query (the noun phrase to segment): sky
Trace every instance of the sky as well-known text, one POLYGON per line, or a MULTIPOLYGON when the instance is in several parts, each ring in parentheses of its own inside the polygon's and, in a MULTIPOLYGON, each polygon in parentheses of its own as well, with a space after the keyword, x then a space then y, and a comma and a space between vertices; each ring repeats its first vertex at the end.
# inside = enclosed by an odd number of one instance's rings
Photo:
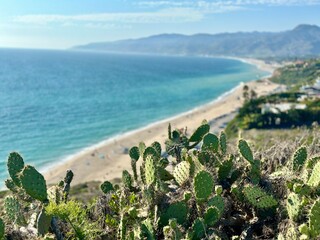
POLYGON ((300 24, 314 24, 320 26, 320 0, 307 0, 301 1, 291 0, 170 0, 36 0, 0 0, 0 47, 23 48, 64 49, 77 45, 93 42, 101 42, 143 37, 164 33, 178 33, 183 34, 232 32, 245 31, 283 31, 291 29, 300 24))

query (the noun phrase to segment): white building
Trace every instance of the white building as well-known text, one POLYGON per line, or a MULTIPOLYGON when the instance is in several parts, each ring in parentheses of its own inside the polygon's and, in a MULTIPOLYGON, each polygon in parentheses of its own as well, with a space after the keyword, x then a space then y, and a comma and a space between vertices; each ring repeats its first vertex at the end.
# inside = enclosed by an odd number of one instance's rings
POLYGON ((306 104, 287 103, 275 104, 271 104, 267 103, 266 105, 265 103, 261 109, 261 113, 263 114, 268 113, 272 113, 277 114, 282 112, 286 112, 290 110, 291 109, 302 109, 300 110, 306 109, 306 104))

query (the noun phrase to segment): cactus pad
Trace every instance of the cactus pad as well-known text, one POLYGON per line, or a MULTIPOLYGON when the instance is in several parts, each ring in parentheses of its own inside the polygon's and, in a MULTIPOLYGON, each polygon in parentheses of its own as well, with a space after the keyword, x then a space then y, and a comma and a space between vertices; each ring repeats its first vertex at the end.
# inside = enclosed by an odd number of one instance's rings
POLYGON ((201 239, 203 239, 205 236, 206 232, 205 225, 203 219, 199 218, 197 218, 194 222, 192 226, 192 239, 196 240, 201 239))
POLYGON ((49 230, 51 223, 51 221, 52 217, 46 214, 45 209, 42 209, 42 210, 38 216, 37 220, 37 224, 38 234, 42 236, 46 234, 49 230))
POLYGON ((139 149, 139 155, 142 156, 143 156, 144 152, 146 148, 146 146, 144 142, 140 142, 138 147, 139 149))
POLYGON ((204 137, 203 139, 202 150, 212 151, 214 152, 218 152, 219 146, 219 140, 217 136, 211 133, 207 133, 204 137))
POLYGON ((21 186, 21 183, 18 174, 23 170, 24 166, 24 162, 21 156, 16 152, 13 152, 9 154, 7 165, 9 174, 13 181, 17 186, 21 186))
POLYGON ((140 156, 140 152, 138 147, 136 146, 132 147, 129 151, 129 154, 132 160, 133 158, 135 161, 139 161, 138 160, 140 156))
POLYGON ((241 139, 240 138, 238 145, 239 150, 242 156, 248 161, 249 161, 252 165, 254 161, 253 154, 248 144, 245 140, 241 139))
POLYGON ((124 170, 122 173, 122 181, 125 187, 129 189, 133 188, 132 187, 132 178, 130 174, 127 170, 124 170))
POLYGON ((249 185, 245 187, 244 186, 243 193, 247 201, 253 206, 259 209, 266 209, 275 207, 278 203, 277 202, 273 197, 269 195, 264 191, 260 188, 256 186, 251 186, 249 185))
POLYGON ((289 218, 294 221, 296 221, 299 216, 302 205, 301 207, 301 200, 298 195, 294 193, 290 193, 287 199, 286 206, 289 218))
POLYGON ((156 150, 158 158, 162 157, 161 156, 162 151, 161 146, 162 145, 158 142, 156 141, 152 143, 151 146, 152 147, 156 150))
POLYGON ((196 197, 198 201, 204 201, 211 195, 213 188, 214 185, 213 178, 209 172, 205 171, 201 171, 195 176, 194 181, 194 190, 196 197))
POLYGON ((305 163, 307 159, 307 151, 306 147, 301 147, 294 153, 293 157, 292 162, 293 160, 293 169, 294 171, 298 171, 301 170, 301 169, 305 163))
POLYGON ((15 183, 12 181, 14 180, 8 179, 6 180, 5 181, 5 185, 10 191, 15 192, 18 190, 16 189, 17 187, 15 183))
POLYGON ((176 219, 178 224, 184 224, 187 218, 188 213, 188 209, 186 203, 184 202, 177 202, 172 204, 166 209, 166 210, 160 217, 160 223, 163 227, 164 226, 168 225, 170 219, 176 219))
POLYGON ((220 181, 222 181, 226 180, 229 176, 231 172, 233 165, 233 158, 230 158, 229 160, 222 162, 218 169, 218 177, 220 181))
POLYGON ((306 163, 305 164, 305 165, 307 169, 313 169, 313 167, 314 167, 316 163, 320 162, 320 156, 315 156, 317 157, 314 157, 310 159, 308 159, 306 163))
POLYGON ((18 224, 19 225, 23 225, 25 222, 24 218, 21 212, 21 206, 19 202, 15 197, 11 196, 7 196, 4 200, 4 207, 6 215, 11 221, 18 224))
POLYGON ((145 163, 145 168, 144 170, 146 183, 148 186, 154 183, 156 179, 156 168, 153 156, 152 155, 148 155, 146 158, 145 163))
POLYGON ((312 207, 309 214, 309 225, 310 233, 311 237, 316 238, 320 236, 320 199, 318 199, 312 207))
POLYGON ((4 239, 5 233, 5 225, 2 219, 0 217, 0 238, 1 240, 4 239))
POLYGON ((200 142, 204 136, 205 135, 209 132, 210 128, 211 127, 207 124, 204 124, 200 126, 192 135, 189 140, 191 142, 200 142))
POLYGON ((222 154, 226 154, 227 150, 227 144, 226 135, 222 130, 220 133, 219 139, 221 152, 222 154))
POLYGON ((176 181, 180 186, 182 185, 188 181, 190 176, 190 163, 185 161, 182 161, 174 168, 173 175, 176 181))
POLYGON ((47 200, 47 191, 46 182, 42 174, 39 173, 34 167, 30 166, 26 165, 28 166, 25 166, 20 176, 21 183, 23 188, 26 192, 29 195, 33 198, 39 200, 39 201, 43 201, 47 200))
POLYGON ((219 212, 219 216, 221 217, 222 213, 223 215, 225 204, 223 198, 220 196, 214 196, 214 197, 208 200, 208 206, 217 208, 219 212))
POLYGON ((215 207, 209 207, 206 211, 204 215, 204 221, 206 225, 211 226, 212 226, 217 223, 220 217, 220 213, 219 210, 215 207))
POLYGON ((147 147, 144 152, 143 156, 143 160, 146 161, 146 159, 148 156, 152 156, 154 160, 156 160, 160 159, 160 158, 156 150, 152 147, 147 147))
POLYGON ((252 183, 254 184, 258 184, 260 181, 260 177, 261 173, 260 168, 261 163, 260 160, 255 160, 254 160, 252 165, 251 163, 251 167, 249 175, 250 178, 252 183))
POLYGON ((320 160, 314 167, 312 171, 311 175, 308 181, 308 185, 312 187, 318 187, 320 184, 320 160))
POLYGON ((107 194, 109 192, 114 190, 112 183, 108 181, 103 182, 100 186, 100 187, 103 193, 107 194))

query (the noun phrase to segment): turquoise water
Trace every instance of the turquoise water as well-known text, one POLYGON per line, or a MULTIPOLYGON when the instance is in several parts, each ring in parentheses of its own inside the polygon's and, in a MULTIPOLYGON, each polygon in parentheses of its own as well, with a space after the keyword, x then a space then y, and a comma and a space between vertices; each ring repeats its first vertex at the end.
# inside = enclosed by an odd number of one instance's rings
POLYGON ((97 143, 107 138, 141 127, 145 125, 183 112, 205 103, 209 102, 243 82, 256 79, 258 75, 266 75, 255 67, 235 60, 214 58, 123 55, 64 51, 0 49, 0 182, 7 176, 5 164, 9 151, 19 151, 23 156, 26 162, 42 169, 84 148, 97 143))

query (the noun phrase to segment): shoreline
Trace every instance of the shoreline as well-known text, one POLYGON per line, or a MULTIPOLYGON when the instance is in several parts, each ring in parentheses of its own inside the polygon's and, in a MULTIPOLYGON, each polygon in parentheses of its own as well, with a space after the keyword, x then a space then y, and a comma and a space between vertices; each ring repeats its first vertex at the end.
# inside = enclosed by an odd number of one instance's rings
MULTIPOLYGON (((240 83, 239 85, 210 102, 183 113, 149 124, 146 126, 120 134, 88 147, 81 150, 76 154, 69 156, 54 164, 48 166, 42 170, 48 183, 52 184, 57 182, 63 178, 67 169, 72 169, 75 175, 73 184, 78 184, 91 181, 97 181, 112 180, 120 177, 123 170, 131 170, 130 162, 130 158, 127 152, 132 146, 137 145, 143 140, 148 146, 154 141, 159 141, 164 148, 163 143, 167 136, 167 127, 170 122, 173 128, 187 128, 190 135, 201 123, 203 119, 207 119, 209 123, 217 125, 212 127, 211 131, 216 132, 222 129, 225 124, 232 119, 238 109, 242 104, 242 87, 245 83, 240 83)), ((262 79, 246 82, 249 87, 254 90, 260 95, 268 94, 279 86, 267 80, 268 76, 262 79)), ((235 59, 241 61, 246 61, 246 63, 253 65, 262 70, 272 73, 276 67, 271 67, 262 69, 261 65, 258 66, 257 61, 264 62, 259 60, 235 59)))

